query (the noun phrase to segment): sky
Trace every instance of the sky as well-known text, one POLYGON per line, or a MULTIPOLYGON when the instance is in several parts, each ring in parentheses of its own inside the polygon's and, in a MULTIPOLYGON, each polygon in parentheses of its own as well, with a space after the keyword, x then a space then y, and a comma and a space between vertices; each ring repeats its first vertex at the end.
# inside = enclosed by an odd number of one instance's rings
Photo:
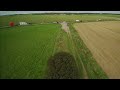
POLYGON ((120 14, 120 11, 0 11, 0 16, 4 15, 8 15, 19 14, 23 14, 36 13, 109 13, 120 14))

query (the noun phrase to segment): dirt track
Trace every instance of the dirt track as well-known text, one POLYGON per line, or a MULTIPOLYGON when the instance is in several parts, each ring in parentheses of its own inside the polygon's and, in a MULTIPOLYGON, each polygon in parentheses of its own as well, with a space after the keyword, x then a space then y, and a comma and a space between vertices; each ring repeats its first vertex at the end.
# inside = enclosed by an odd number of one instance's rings
MULTIPOLYGON (((65 22, 60 23, 62 26, 62 30, 64 30, 68 35, 69 40, 70 39, 72 43, 71 43, 73 46, 73 48, 78 56, 80 54, 75 50, 76 48, 75 45, 74 46, 72 39, 73 41, 72 37, 69 26, 68 26, 67 22, 63 21, 65 22)), ((84 79, 88 79, 87 73, 82 62, 81 61, 81 65, 83 66, 83 68, 84 78, 83 76, 84 79)), ((78 68, 79 66, 80 64, 78 64, 78 68)))
POLYGON ((120 78, 120 32, 119 34, 120 30, 120 22, 93 22, 89 23, 78 23, 74 24, 75 29, 77 30, 80 36, 86 45, 90 50, 92 52, 93 56, 96 60, 100 66, 101 66, 108 76, 110 78, 120 78))
POLYGON ((62 26, 62 28, 65 32, 70 33, 69 26, 68 28, 67 22, 63 21, 65 22, 60 23, 62 26))

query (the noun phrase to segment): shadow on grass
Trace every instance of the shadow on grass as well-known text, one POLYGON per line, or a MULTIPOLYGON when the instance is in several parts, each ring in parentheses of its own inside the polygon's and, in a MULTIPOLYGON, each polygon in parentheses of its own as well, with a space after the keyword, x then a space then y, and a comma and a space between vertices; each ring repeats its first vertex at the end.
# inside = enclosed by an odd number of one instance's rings
POLYGON ((60 52, 58 53, 57 53, 53 56, 49 58, 47 65, 46 75, 46 79, 79 79, 80 78, 78 69, 74 58, 72 55, 66 52, 60 52))

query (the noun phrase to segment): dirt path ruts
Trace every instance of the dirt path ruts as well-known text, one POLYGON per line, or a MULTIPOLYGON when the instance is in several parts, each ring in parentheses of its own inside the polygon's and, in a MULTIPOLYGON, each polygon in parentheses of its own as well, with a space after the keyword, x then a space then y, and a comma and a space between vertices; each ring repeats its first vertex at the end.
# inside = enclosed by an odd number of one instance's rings
MULTIPOLYGON (((74 41, 73 41, 72 35, 71 36, 70 30, 68 25, 67 22, 64 21, 64 22, 60 23, 62 25, 62 30, 64 30, 68 34, 68 38, 71 40, 72 43, 71 43, 73 45, 73 48, 75 51, 78 57, 79 57, 79 52, 77 52, 76 48, 77 49, 74 43, 74 41)), ((83 67, 83 74, 84 74, 84 79, 88 79, 87 73, 86 70, 81 60, 81 63, 83 67)), ((79 65, 79 64, 78 65, 79 65)), ((78 67, 79 67, 79 66, 78 67)))
POLYGON ((67 22, 63 21, 65 22, 59 23, 62 25, 62 29, 67 33, 70 33, 69 26, 68 28, 67 22))

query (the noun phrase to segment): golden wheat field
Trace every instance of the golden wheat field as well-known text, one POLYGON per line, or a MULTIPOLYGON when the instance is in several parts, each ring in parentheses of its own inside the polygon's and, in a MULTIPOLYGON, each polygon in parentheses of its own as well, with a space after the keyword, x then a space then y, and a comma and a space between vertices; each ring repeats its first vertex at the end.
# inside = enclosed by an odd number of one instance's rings
POLYGON ((104 22, 96 22, 82 23, 78 23, 74 24, 74 26, 77 31, 82 39, 86 45, 90 50, 97 62, 102 68, 105 71, 109 78, 120 78, 120 22, 118 21, 106 21, 104 22))

